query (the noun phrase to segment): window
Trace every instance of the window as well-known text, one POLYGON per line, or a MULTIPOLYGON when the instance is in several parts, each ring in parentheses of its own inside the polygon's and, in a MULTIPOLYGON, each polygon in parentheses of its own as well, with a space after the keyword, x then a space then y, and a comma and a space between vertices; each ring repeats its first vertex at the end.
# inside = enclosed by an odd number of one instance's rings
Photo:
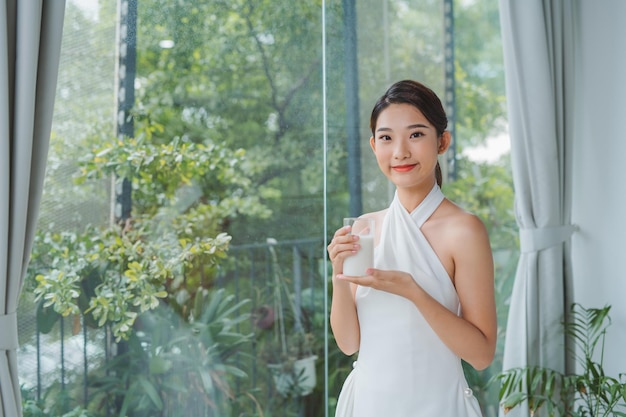
MULTIPOLYGON (((507 293, 514 271, 516 247, 511 184, 506 158, 484 161, 473 156, 492 138, 502 134, 505 117, 497 6, 484 0, 455 2, 454 33, 445 18, 450 2, 438 0, 339 2, 248 1, 119 1, 68 1, 49 164, 37 238, 20 312, 20 369, 25 401, 59 416, 81 406, 96 416, 117 414, 142 415, 333 415, 336 397, 353 361, 338 351, 327 329, 328 278, 324 232, 339 227, 342 216, 383 208, 389 203, 390 187, 376 169, 367 144, 369 112, 376 98, 393 80, 417 78, 446 96, 446 39, 455 34, 455 108, 450 109, 456 133, 455 177, 451 174, 444 190, 451 198, 478 213, 489 226, 498 264, 499 320, 505 323, 507 293), (313 358, 313 375, 304 377, 305 358, 313 358)), ((497 396, 484 383, 492 371, 470 374, 488 416, 497 413, 497 396)))

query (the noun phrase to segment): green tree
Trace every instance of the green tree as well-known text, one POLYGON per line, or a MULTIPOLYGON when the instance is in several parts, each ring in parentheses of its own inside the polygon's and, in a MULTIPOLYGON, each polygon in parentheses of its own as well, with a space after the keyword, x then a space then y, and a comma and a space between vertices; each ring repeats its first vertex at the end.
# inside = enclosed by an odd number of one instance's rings
POLYGON ((273 210, 273 215, 253 229, 245 219, 226 225, 235 242, 264 241, 268 234, 279 239, 319 235, 323 213, 321 64, 322 58, 320 23, 320 4, 315 2, 261 1, 243 1, 188 2, 183 6, 175 2, 158 8, 151 2, 142 2, 139 14, 137 117, 156 122, 165 127, 154 139, 166 141, 174 137, 183 137, 195 142, 205 141, 207 129, 229 147, 246 149, 251 180, 260 199, 273 210), (158 46, 162 39, 171 39, 175 46, 164 50, 158 46))
POLYGON ((461 151, 468 146, 482 145, 488 137, 501 133, 506 126, 506 116, 503 55, 500 31, 498 2, 484 0, 468 2, 455 1, 455 44, 457 96, 457 140, 461 151))
POLYGON ((136 139, 112 140, 84 156, 81 181, 98 181, 105 177, 128 178, 135 192, 135 213, 131 222, 100 227, 89 227, 80 232, 42 232, 37 237, 28 271, 33 291, 41 303, 38 321, 48 329, 62 317, 82 315, 84 325, 110 328, 117 341, 126 340, 117 357, 95 373, 92 384, 96 394, 94 401, 101 401, 120 415, 152 415, 156 412, 183 416, 189 409, 194 414, 227 409, 234 395, 234 380, 247 376, 233 356, 237 349, 251 341, 251 335, 240 333, 234 325, 247 321, 246 300, 232 304, 234 295, 214 289, 219 268, 226 258, 231 237, 221 231, 224 219, 241 215, 264 216, 269 212, 249 191, 250 184, 245 168, 245 152, 230 150, 209 140, 199 144, 176 140, 158 146, 150 142, 149 130, 136 139), (192 410, 180 405, 189 401, 194 403, 192 410), (180 384, 187 389, 172 389, 173 384, 180 384), (195 360, 202 359, 204 364, 199 369, 195 360))
POLYGON ((68 2, 65 17, 66 24, 62 41, 62 49, 47 170, 38 225, 40 230, 79 231, 87 224, 105 225, 109 217, 109 187, 106 181, 86 184, 81 187, 72 187, 72 177, 78 169, 77 162, 101 137, 113 134, 114 107, 115 49, 115 3, 106 1, 114 7, 101 7, 99 20, 91 18, 74 2, 68 2))

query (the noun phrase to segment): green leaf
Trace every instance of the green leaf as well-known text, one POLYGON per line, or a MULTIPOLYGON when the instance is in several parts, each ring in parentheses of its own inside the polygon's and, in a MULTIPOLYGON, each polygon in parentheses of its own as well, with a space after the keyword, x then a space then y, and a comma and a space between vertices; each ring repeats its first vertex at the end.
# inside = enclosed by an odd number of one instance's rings
POLYGON ((501 403, 502 406, 506 409, 511 409, 516 407, 523 402, 526 398, 526 394, 522 392, 515 392, 504 398, 504 399, 501 403))
POLYGON ((149 365, 149 369, 151 374, 164 374, 170 371, 172 367, 172 362, 160 356, 155 356, 150 358, 149 365))
POLYGON ((196 319, 200 318, 204 303, 204 293, 201 287, 196 292, 196 294, 194 300, 193 311, 193 315, 196 319))
POLYGON ((199 373, 201 378, 204 390, 206 393, 212 395, 214 391, 214 386, 212 378, 209 372, 205 369, 199 369, 199 373))
POLYGON ((148 396, 153 404, 160 410, 164 407, 161 399, 156 388, 153 383, 143 376, 138 376, 138 382, 147 396, 148 396))

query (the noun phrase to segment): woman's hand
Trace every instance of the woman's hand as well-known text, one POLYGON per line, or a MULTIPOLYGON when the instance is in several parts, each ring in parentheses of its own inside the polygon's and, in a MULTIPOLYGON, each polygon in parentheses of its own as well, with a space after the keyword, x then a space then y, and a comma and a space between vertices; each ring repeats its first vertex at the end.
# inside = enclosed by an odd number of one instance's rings
POLYGON ((332 240, 327 248, 333 271, 333 276, 343 273, 343 262, 347 257, 355 254, 360 248, 358 242, 359 236, 350 234, 350 226, 346 226, 337 230, 334 235, 332 240))
POLYGON ((402 271, 384 270, 369 268, 366 276, 349 276, 341 274, 337 274, 337 279, 343 281, 347 281, 361 286, 368 287, 405 297, 410 299, 410 294, 420 287, 418 285, 410 274, 402 271))

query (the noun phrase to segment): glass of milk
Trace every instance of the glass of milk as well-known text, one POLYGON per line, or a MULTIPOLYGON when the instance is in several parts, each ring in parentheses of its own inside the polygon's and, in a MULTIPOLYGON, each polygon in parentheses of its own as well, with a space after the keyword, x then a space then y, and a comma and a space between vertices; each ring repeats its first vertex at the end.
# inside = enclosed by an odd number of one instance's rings
POLYGON ((362 247, 354 254, 348 257, 344 260, 343 269, 343 274, 349 276, 365 276, 367 269, 373 267, 374 253, 374 244, 375 222, 373 218, 361 217, 362 218, 349 217, 343 219, 343 225, 352 227, 350 233, 359 236, 358 244, 362 247))

